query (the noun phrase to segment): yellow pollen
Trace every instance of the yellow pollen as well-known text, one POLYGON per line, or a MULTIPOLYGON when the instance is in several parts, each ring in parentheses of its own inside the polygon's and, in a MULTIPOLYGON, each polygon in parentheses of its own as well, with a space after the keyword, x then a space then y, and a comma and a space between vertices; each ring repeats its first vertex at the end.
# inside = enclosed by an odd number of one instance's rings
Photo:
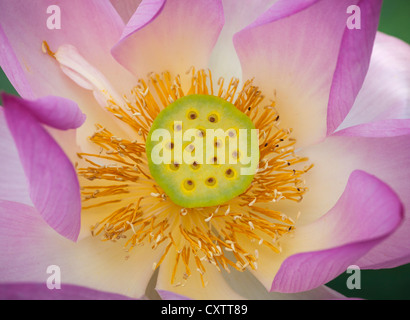
MULTIPOLYGON (((147 81, 139 80, 137 86, 121 101, 107 101, 107 108, 114 116, 134 131, 135 136, 131 138, 117 136, 102 125, 97 124, 95 132, 89 139, 100 150, 95 153, 78 153, 79 163, 77 168, 82 192, 84 214, 97 208, 108 214, 90 229, 93 235, 102 237, 102 241, 121 241, 128 251, 143 244, 151 246, 153 250, 161 250, 160 260, 153 262, 153 269, 159 268, 167 257, 174 257, 170 281, 172 285, 183 285, 193 273, 198 273, 202 284, 206 285, 206 269, 210 267, 228 271, 232 268, 242 271, 248 268, 256 270, 258 266, 259 246, 266 246, 278 255, 281 251, 278 240, 284 235, 295 230, 294 221, 281 212, 267 208, 266 203, 274 206, 276 202, 286 200, 301 201, 306 190, 302 177, 313 165, 301 169, 295 165, 306 162, 307 158, 299 157, 294 154, 295 139, 290 138, 291 130, 279 128, 280 120, 273 101, 263 106, 264 97, 259 89, 249 79, 239 88, 240 80, 233 78, 228 82, 221 78, 214 85, 210 70, 188 70, 189 80, 188 90, 183 90, 182 79, 179 75, 172 77, 170 73, 150 74, 147 81), (219 206, 195 208, 184 208, 173 203, 151 176, 145 151, 145 143, 153 121, 162 110, 178 99, 192 94, 215 95, 231 103, 250 118, 259 132, 260 164, 251 186, 239 196, 219 206)), ((43 50, 51 56, 55 55, 44 41, 43 50)))

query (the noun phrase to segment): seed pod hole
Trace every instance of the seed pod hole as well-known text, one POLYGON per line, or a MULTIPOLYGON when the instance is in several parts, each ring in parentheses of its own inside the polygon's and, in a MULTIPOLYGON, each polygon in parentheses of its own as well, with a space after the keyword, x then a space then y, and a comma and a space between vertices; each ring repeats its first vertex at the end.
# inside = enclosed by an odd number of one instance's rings
POLYGON ((233 178, 235 174, 234 170, 230 168, 228 168, 225 172, 225 176, 228 178, 233 178))
POLYGON ((189 191, 194 189, 195 185, 194 181, 193 181, 189 179, 188 179, 184 181, 183 185, 184 189, 188 190, 189 191))
POLYGON ((188 119, 190 120, 194 120, 198 118, 198 113, 195 111, 190 111, 188 114, 188 119))
POLYGON ((216 179, 214 177, 210 177, 206 179, 205 184, 209 186, 214 186, 216 183, 216 179))
POLYGON ((174 163, 176 162, 172 163, 169 165, 169 167, 172 171, 176 171, 180 168, 180 164, 178 163, 174 163))
POLYGON ((198 162, 194 161, 191 165, 191 168, 194 170, 198 170, 200 168, 200 164, 198 162))
POLYGON ((168 144, 166 145, 168 149, 172 150, 174 147, 174 143, 172 142, 168 142, 170 143, 166 143, 168 144))
POLYGON ((211 113, 208 117, 208 121, 212 123, 216 123, 219 122, 219 118, 218 115, 213 113, 212 115, 211 113))

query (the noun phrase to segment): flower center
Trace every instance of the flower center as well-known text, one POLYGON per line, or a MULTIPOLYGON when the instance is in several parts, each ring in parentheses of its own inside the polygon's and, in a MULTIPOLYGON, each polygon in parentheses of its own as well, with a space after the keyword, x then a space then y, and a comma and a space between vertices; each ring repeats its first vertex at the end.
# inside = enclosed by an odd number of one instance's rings
POLYGON ((295 139, 289 138, 290 130, 279 129, 279 118, 273 103, 260 107, 264 97, 251 81, 247 81, 240 92, 236 94, 240 82, 234 78, 230 81, 228 87, 224 90, 224 78, 218 81, 219 89, 217 95, 213 94, 212 75, 204 70, 196 72, 192 70, 190 90, 184 95, 179 76, 172 80, 169 73, 151 75, 147 84, 143 79, 133 91, 124 108, 114 101, 109 101, 108 110, 127 125, 134 129, 139 138, 132 140, 116 136, 99 124, 90 140, 102 148, 100 154, 78 154, 89 164, 78 169, 79 176, 86 179, 88 183, 82 180, 85 210, 101 207, 113 208, 111 213, 92 228, 93 235, 102 235, 104 240, 116 241, 126 238, 124 245, 130 251, 136 246, 149 242, 154 250, 162 250, 161 258, 152 265, 155 270, 167 259, 174 260, 170 282, 175 285, 182 285, 195 272, 199 273, 202 284, 206 285, 206 265, 210 264, 219 270, 233 268, 242 271, 249 267, 255 271, 258 267, 259 246, 267 246, 274 253, 280 253, 279 239, 294 229, 294 221, 282 213, 263 205, 284 200, 300 201, 306 189, 303 185, 302 175, 311 168, 295 169, 294 165, 308 160, 294 155, 295 139), (99 164, 91 158, 105 159, 111 162, 104 165, 99 164), (248 165, 237 161, 247 155, 251 158, 248 165), (220 128, 221 135, 212 135, 210 129, 220 128), (244 142, 240 142, 241 130, 246 131, 244 142), (242 169, 249 169, 250 174, 240 174, 242 169), (257 140, 252 139, 252 132, 257 132, 257 140), (233 148, 228 147, 230 141, 235 143, 233 148), (227 161, 223 164, 223 155, 227 161))
POLYGON ((165 263, 167 269, 171 270, 170 283, 181 286, 193 275, 206 285, 206 269, 211 265, 218 270, 234 268, 240 271, 258 268, 259 248, 265 245, 273 254, 281 252, 279 240, 294 229, 294 221, 273 207, 280 200, 301 201, 305 192, 303 176, 312 166, 299 167, 308 159, 296 156, 294 152, 295 139, 290 138, 291 130, 281 128, 274 101, 266 104, 260 89, 247 80, 239 90, 239 79, 232 79, 226 86, 224 78, 219 78, 215 91, 211 71, 190 69, 184 80, 179 74, 172 78, 169 72, 148 75, 148 81, 141 79, 130 95, 122 97, 114 92, 107 79, 84 59, 74 47, 64 45, 54 54, 44 41, 43 51, 59 62, 65 74, 82 87, 93 91, 94 95, 123 126, 130 135, 120 137, 101 124, 96 124, 96 130, 89 140, 99 148, 99 152, 79 153, 77 167, 83 198, 83 215, 101 216, 100 221, 90 228, 93 236, 102 236, 103 241, 121 241, 130 255, 134 247, 146 244, 160 251, 158 260, 153 263, 153 270, 165 263), (219 136, 213 129, 221 129, 219 136))
POLYGON ((146 143, 146 151, 150 173, 158 184, 174 203, 186 208, 205 207, 221 205, 246 191, 252 181, 259 162, 259 148, 258 133, 251 119, 236 108, 233 104, 215 96, 194 94, 180 98, 162 110, 153 122, 146 143))

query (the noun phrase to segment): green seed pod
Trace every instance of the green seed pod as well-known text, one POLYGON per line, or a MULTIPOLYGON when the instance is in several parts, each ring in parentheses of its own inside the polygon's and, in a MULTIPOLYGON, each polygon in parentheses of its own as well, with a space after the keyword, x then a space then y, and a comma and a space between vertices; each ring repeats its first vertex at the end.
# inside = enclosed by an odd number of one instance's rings
POLYGON ((232 104, 216 96, 202 95, 188 95, 177 100, 161 111, 154 121, 147 138, 146 149, 150 173, 158 184, 174 203, 186 208, 205 207, 219 205, 224 203, 246 191, 253 179, 259 160, 259 152, 258 133, 251 119, 232 104), (157 134, 162 131, 162 135, 157 134))

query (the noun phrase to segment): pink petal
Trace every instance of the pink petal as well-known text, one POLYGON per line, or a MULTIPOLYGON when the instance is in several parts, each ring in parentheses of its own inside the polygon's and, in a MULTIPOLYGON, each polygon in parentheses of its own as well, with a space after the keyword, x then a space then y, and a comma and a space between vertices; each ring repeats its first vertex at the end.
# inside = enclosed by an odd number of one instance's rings
POLYGON ((316 238, 325 246, 323 250, 299 253, 291 256, 283 262, 272 284, 272 291, 289 292, 296 292, 309 290, 330 281, 344 271, 372 248, 384 240, 393 233, 400 224, 403 217, 403 209, 400 201, 396 194, 384 183, 376 178, 362 171, 355 171, 351 175, 344 193, 334 207, 324 216, 316 222, 299 230, 299 232, 316 238))
MULTIPOLYGON (((281 126, 293 128, 300 147, 319 141, 325 137, 328 129, 326 119, 330 92, 343 94, 346 86, 358 91, 364 76, 362 69, 349 78, 342 72, 343 68, 356 67, 356 62, 365 66, 370 58, 369 42, 376 31, 375 18, 381 1, 336 0, 324 1, 304 0, 292 1, 280 0, 252 24, 235 35, 234 42, 243 70, 243 77, 247 79, 254 78, 266 96, 272 98, 272 91, 276 91, 276 104, 282 120, 281 126), (360 3, 362 10, 362 26, 366 25, 366 30, 348 30, 345 25, 349 16, 346 12, 348 6, 360 3), (369 2, 376 3, 373 9, 369 10, 369 2), (360 41, 364 41, 365 49, 361 49, 363 45, 360 41), (339 72, 334 79, 335 70, 339 72), (342 75, 345 82, 341 85, 342 75), (341 46, 342 42, 349 47, 341 46)), ((330 109, 332 118, 335 101, 331 100, 330 109)), ((349 96, 346 101, 346 105, 353 104, 349 96)))
POLYGON ((128 23, 128 22, 135 12, 142 0, 110 0, 110 1, 123 20, 125 24, 128 23))
POLYGON ((349 112, 352 107, 357 95, 363 84, 369 65, 375 37, 378 25, 382 1, 380 0, 362 0, 358 2, 361 13, 361 29, 345 29, 341 44, 341 49, 338 58, 336 69, 334 72, 327 113, 327 134, 334 132, 349 112))
MULTIPOLYGON (((376 176, 389 185, 398 195, 404 205, 406 217, 403 223, 393 235, 372 250, 362 259, 358 262, 361 268, 384 268, 394 267, 410 261, 410 219, 409 215, 410 201, 410 171, 406 169, 410 167, 410 136, 407 128, 400 130, 397 124, 394 136, 391 129, 387 128, 387 137, 380 137, 382 129, 386 128, 386 121, 369 124, 361 125, 345 129, 328 138, 323 143, 303 150, 303 154, 308 157, 315 166, 306 178, 309 190, 301 204, 303 222, 313 221, 333 206, 341 194, 351 172, 358 169, 364 170, 376 176), (369 132, 377 132, 376 137, 371 137, 369 132), (377 127, 380 123, 384 126, 377 127)), ((400 122, 405 120, 390 120, 400 122)))
MULTIPOLYGON (((52 15, 47 13, 47 8, 51 5, 48 0, 40 0, 35 2, 27 2, 23 0, 16 0, 2 4, 0 12, 0 25, 10 45, 0 55, 3 69, 7 75, 12 74, 15 67, 22 69, 35 96, 56 95, 72 98, 83 93, 61 71, 56 61, 42 51, 42 41, 47 41, 52 51, 56 51, 62 44, 70 44, 76 47, 86 59, 91 62, 109 78, 115 79, 119 87, 131 78, 120 68, 110 54, 110 49, 120 37, 124 24, 119 16, 108 0, 72 1, 54 1, 52 5, 60 6, 62 27, 58 30, 48 29, 46 21, 52 15), (18 59, 19 65, 7 57, 14 56, 18 59), (3 64, 4 60, 10 63, 3 64)), ((13 86, 17 88, 21 87, 19 81, 13 81, 22 79, 11 78, 13 86)), ((31 99, 23 92, 18 91, 23 97, 31 99)))
POLYGON ((0 284, 0 299, 3 300, 129 300, 128 297, 112 293, 99 291, 80 286, 68 285, 63 284, 60 289, 54 289, 52 290, 48 289, 45 283, 8 283, 4 284, 0 284))
POLYGON ((45 223, 35 208, 12 202, 0 201, 0 240, 2 244, 0 248, 1 263, 0 268, 0 283, 22 282, 29 283, 45 283, 49 276, 47 269, 51 264, 60 267, 61 273, 62 287, 69 285, 77 285, 136 298, 143 297, 148 283, 153 273, 152 267, 153 261, 157 261, 162 253, 152 250, 150 246, 137 247, 130 253, 125 252, 122 243, 104 242, 99 238, 89 237, 75 243, 59 235, 45 223))
MULTIPOLYGON (((62 28, 58 30, 48 30, 46 22, 50 15, 46 13, 51 2, 44 0, 40 0, 35 3, 18 0, 1 4, 0 17, 0 39, 1 43, 0 62, 2 68, 22 97, 30 99, 50 95, 61 96, 75 101, 87 116, 87 121, 78 131, 79 137, 88 137, 94 133, 96 123, 102 124, 118 134, 122 132, 110 113, 102 109, 95 99, 91 91, 85 90, 72 81, 62 70, 58 62, 47 54, 42 53, 42 42, 46 39, 52 51, 56 51, 62 44, 69 44, 76 47, 80 54, 106 77, 120 94, 129 93, 129 89, 135 85, 135 80, 131 74, 119 65, 111 55, 110 50, 120 37, 124 24, 116 11, 108 0, 74 1, 56 1, 51 4, 59 6, 62 16, 62 28)), ((93 148, 85 138, 77 141, 78 145, 86 152, 93 148)), ((68 149, 63 141, 64 150, 68 149)), ((58 137, 53 133, 54 139, 58 137)))
MULTIPOLYGON (((36 119, 39 122, 57 129, 64 130, 75 129, 81 126, 84 122, 86 117, 80 110, 75 102, 68 99, 57 97, 49 96, 33 100, 24 100, 24 106, 28 112, 32 114, 36 119)), ((3 95, 1 96, 7 101, 12 101, 17 104, 21 100, 9 95, 3 95)))
POLYGON ((175 75, 184 73, 192 66, 199 68, 206 68, 209 58, 223 25, 224 21, 222 6, 219 0, 199 0, 195 1, 187 0, 143 0, 126 27, 120 41, 113 49, 113 54, 119 62, 139 77, 144 77, 150 72, 159 72, 168 71, 175 75))
POLYGON ((397 193, 400 197, 405 209, 405 220, 398 230, 390 237, 359 260, 358 263, 364 268, 372 269, 389 268, 393 268, 410 262, 410 200, 408 196, 410 193, 410 173, 402 168, 410 168, 410 119, 398 119, 396 120, 388 120, 367 124, 350 127, 336 133, 336 135, 353 137, 355 136, 372 137, 368 132, 374 133, 373 137, 379 137, 381 132, 385 132, 385 136, 394 138, 379 140, 379 144, 373 143, 367 151, 367 157, 371 154, 377 154, 378 161, 372 160, 374 164, 367 167, 374 172, 390 185, 397 193), (384 161, 385 166, 381 167, 380 162, 384 161), (395 165, 390 166, 391 162, 395 165))
POLYGON ((0 155, 2 170, 0 176, 0 200, 4 200, 20 202, 29 205, 33 205, 29 195, 28 183, 20 161, 16 147, 12 136, 7 126, 7 125, 3 109, 0 107, 0 155))
POLYGON ((242 79, 240 63, 234 47, 232 39, 234 34, 244 28, 255 20, 265 11, 277 0, 244 0, 240 1, 234 0, 222 0, 225 19, 225 23, 211 56, 209 66, 216 80, 217 79, 222 76, 228 79, 235 76, 240 79, 242 79))
POLYGON ((368 123, 352 126, 341 130, 334 133, 335 136, 357 136, 373 138, 382 137, 392 137, 406 135, 410 135, 410 119, 386 119, 368 123))
POLYGON ((60 120, 59 116, 48 115, 41 112, 39 107, 49 104, 44 110, 49 110, 53 107, 66 109, 67 120, 71 119, 74 123, 65 123, 64 125, 77 125, 81 123, 77 118, 82 118, 79 112, 72 111, 75 107, 69 101, 62 99, 58 102, 58 98, 44 98, 38 101, 30 102, 8 95, 3 95, 6 121, 16 144, 19 156, 28 181, 31 200, 46 222, 62 235, 74 241, 77 239, 80 229, 81 200, 78 180, 74 167, 58 145, 40 124, 39 121, 44 120, 50 125, 59 125, 55 120, 60 120))
MULTIPOLYGON (((46 0, 31 2, 17 0, 2 3, 0 13, 0 38, 2 47, 0 51, 0 63, 2 68, 22 97, 29 99, 50 95, 61 96, 75 101, 87 116, 86 124, 79 129, 79 135, 85 137, 92 135, 95 129, 95 123, 101 123, 115 131, 118 127, 110 114, 97 103, 92 92, 82 88, 75 83, 65 74, 57 61, 42 51, 42 42, 47 41, 52 51, 57 51, 60 46, 67 44, 74 46, 84 58, 103 74, 120 94, 128 93, 135 84, 135 80, 131 74, 119 65, 111 55, 110 51, 112 47, 120 38, 124 25, 118 14, 108 0, 72 1, 55 1, 51 3, 46 0), (46 21, 52 15, 47 13, 47 9, 51 4, 60 6, 62 25, 60 30, 48 30, 46 21)), ((89 145, 85 139, 77 142, 85 151, 89 151, 89 145)))
POLYGON ((191 300, 190 298, 173 292, 172 291, 162 290, 157 290, 157 291, 160 296, 162 300, 191 300))
POLYGON ((379 32, 377 33, 374 47, 371 58, 369 70, 366 76, 363 86, 360 91, 352 108, 338 130, 360 124, 393 119, 410 119, 409 105, 410 101, 410 46, 406 43, 398 39, 379 32))
POLYGON ((0 44, 1 48, 0 53, 0 65, 2 69, 15 89, 23 96, 27 98, 34 98, 34 94, 23 70, 20 64, 16 55, 13 51, 12 47, 0 23, 0 44))

